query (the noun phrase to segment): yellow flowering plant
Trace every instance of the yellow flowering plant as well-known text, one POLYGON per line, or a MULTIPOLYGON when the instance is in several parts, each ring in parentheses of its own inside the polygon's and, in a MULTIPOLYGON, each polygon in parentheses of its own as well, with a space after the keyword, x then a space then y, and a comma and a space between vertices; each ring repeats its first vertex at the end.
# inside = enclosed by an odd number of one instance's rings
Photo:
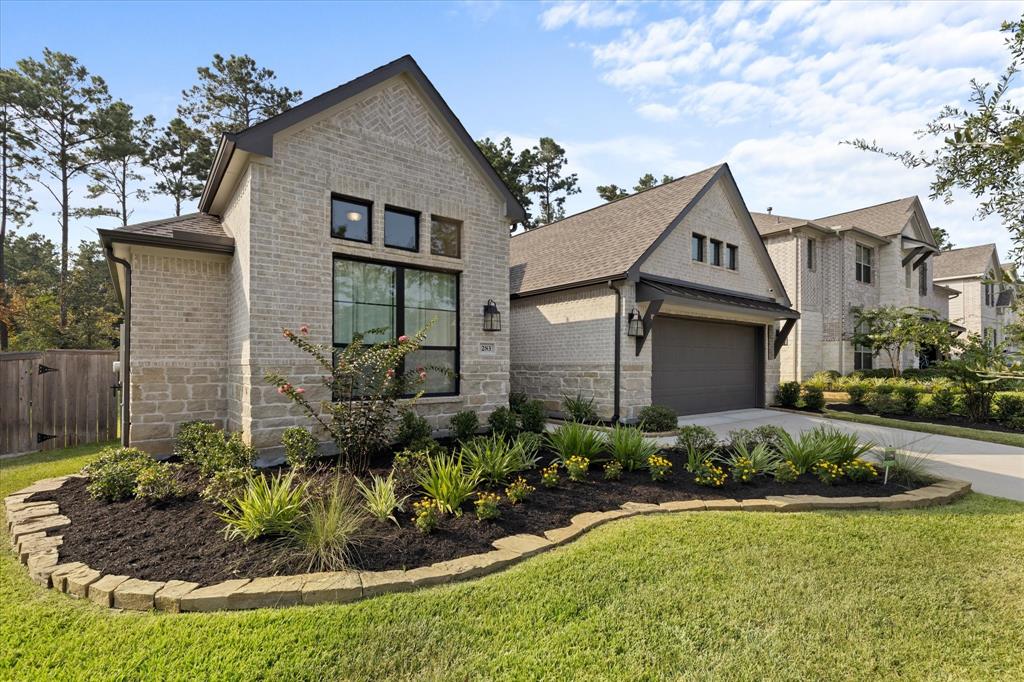
POLYGON ((623 464, 616 460, 611 460, 604 465, 604 480, 620 480, 623 472, 623 464))
POLYGON ((514 505, 526 500, 536 489, 534 486, 529 485, 523 477, 519 476, 506 488, 505 492, 511 504, 514 505))
POLYGON ((551 465, 541 470, 541 482, 544 487, 551 488, 558 486, 560 479, 558 470, 559 468, 557 463, 552 463, 551 465))
POLYGON ((724 470, 720 467, 710 462, 706 462, 702 465, 694 472, 695 478, 695 482, 699 485, 711 487, 722 487, 726 482, 727 476, 724 470))
POLYGON ((812 471, 819 479, 823 483, 827 485, 831 485, 841 478, 843 474, 843 469, 839 466, 826 460, 820 460, 812 466, 812 471))
POLYGON ((751 481, 758 472, 751 460, 746 457, 737 457, 731 464, 729 473, 734 480, 740 483, 747 483, 751 481))
POLYGON ((418 530, 424 534, 428 534, 434 530, 438 524, 443 514, 442 505, 432 498, 424 498, 413 503, 413 509, 415 517, 415 524, 418 530))
POLYGON ((574 455, 566 460, 565 467, 569 478, 573 481, 580 482, 585 480, 589 467, 590 462, 589 458, 583 457, 578 455, 574 455))
POLYGON ((671 474, 672 464, 668 459, 659 455, 653 455, 647 458, 647 464, 652 481, 663 481, 671 474))
POLYGON ((500 500, 500 496, 494 493, 482 492, 484 493, 478 493, 477 498, 474 503, 476 515, 479 521, 493 520, 500 517, 500 510, 498 504, 500 500))
POLYGON ((846 463, 843 469, 846 476, 853 482, 864 482, 872 480, 878 476, 878 470, 873 464, 863 459, 858 458, 846 463))
POLYGON ((791 483, 796 481, 799 477, 800 473, 797 467, 791 461, 783 460, 778 463, 774 471, 774 477, 777 482, 784 483, 791 483))

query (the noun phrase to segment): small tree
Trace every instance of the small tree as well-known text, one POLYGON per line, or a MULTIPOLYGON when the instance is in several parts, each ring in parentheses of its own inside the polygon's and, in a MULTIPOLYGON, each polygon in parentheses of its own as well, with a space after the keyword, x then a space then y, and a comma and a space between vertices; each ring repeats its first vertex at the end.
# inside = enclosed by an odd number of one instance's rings
POLYGON ((875 356, 883 353, 888 357, 894 377, 901 376, 901 358, 904 350, 909 347, 918 351, 924 346, 934 347, 940 352, 948 352, 955 340, 946 321, 933 319, 933 312, 924 308, 885 306, 877 308, 855 311, 855 332, 851 338, 855 345, 869 347, 875 356))
POLYGON ((965 341, 961 342, 957 357, 944 361, 940 365, 963 393, 965 413, 973 422, 986 422, 991 416, 992 402, 1000 381, 1004 379, 1023 379, 1024 374, 1019 365, 1015 368, 1009 365, 1009 359, 1002 344, 993 344, 976 334, 971 334, 965 341))
MULTIPOLYGON (((405 358, 420 348, 429 326, 411 337, 401 336, 397 341, 368 345, 363 342, 364 334, 355 334, 350 344, 341 349, 328 345, 311 343, 305 338, 309 330, 304 325, 298 334, 286 328, 282 333, 293 345, 311 356, 326 373, 322 378, 322 384, 329 392, 331 398, 315 403, 306 397, 304 388, 293 384, 279 373, 269 372, 264 378, 305 411, 310 418, 327 432, 339 450, 338 463, 354 473, 361 473, 368 468, 371 457, 392 442, 397 420, 399 399, 408 397, 412 403, 422 395, 422 386, 428 370, 446 372, 443 368, 421 367, 399 372, 405 358)), ((383 329, 367 330, 368 335, 386 333, 383 329)))

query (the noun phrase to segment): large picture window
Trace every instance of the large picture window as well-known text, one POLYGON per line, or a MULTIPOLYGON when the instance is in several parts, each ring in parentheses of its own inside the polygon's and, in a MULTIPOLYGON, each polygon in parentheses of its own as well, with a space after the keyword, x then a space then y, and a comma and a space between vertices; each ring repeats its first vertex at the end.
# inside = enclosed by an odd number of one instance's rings
POLYGON ((369 329, 382 328, 386 332, 363 337, 369 343, 388 341, 403 335, 413 335, 433 320, 432 325, 420 349, 406 357, 404 371, 418 367, 444 367, 450 374, 429 370, 424 390, 426 395, 456 395, 458 391, 457 373, 459 364, 458 341, 458 279, 456 274, 387 264, 352 260, 336 257, 334 261, 333 299, 334 303, 334 346, 343 347, 351 342, 354 334, 365 334, 369 329))

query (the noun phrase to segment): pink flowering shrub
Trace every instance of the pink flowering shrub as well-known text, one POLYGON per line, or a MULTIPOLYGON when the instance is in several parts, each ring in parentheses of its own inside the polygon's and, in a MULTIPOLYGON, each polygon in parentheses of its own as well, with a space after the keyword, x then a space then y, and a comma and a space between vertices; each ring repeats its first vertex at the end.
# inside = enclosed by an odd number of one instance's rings
MULTIPOLYGON (((448 369, 418 367, 400 372, 405 356, 419 349, 429 326, 411 337, 403 335, 395 342, 364 345, 362 335, 355 335, 351 344, 341 349, 328 345, 311 343, 306 338, 310 329, 302 324, 299 335, 286 328, 282 334, 294 345, 311 356, 324 371, 321 382, 328 390, 333 399, 314 403, 306 397, 304 387, 294 385, 279 373, 269 372, 264 378, 304 410, 311 419, 328 433, 338 449, 339 464, 355 473, 362 473, 368 468, 371 457, 392 442, 398 419, 398 401, 407 397, 412 403, 422 395, 422 386, 427 377, 427 369, 444 373, 448 369)), ((367 330, 369 335, 383 330, 367 330)))

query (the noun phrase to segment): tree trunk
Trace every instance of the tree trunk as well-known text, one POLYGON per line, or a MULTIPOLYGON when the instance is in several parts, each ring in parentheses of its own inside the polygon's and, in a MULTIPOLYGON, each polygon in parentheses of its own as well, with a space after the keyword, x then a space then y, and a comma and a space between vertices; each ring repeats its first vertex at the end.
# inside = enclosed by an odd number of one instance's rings
MULTIPOLYGON (((61 269, 59 287, 59 303, 60 311, 59 326, 62 340, 67 326, 67 305, 66 294, 68 274, 69 222, 69 183, 66 158, 64 158, 61 173, 62 195, 61 225, 62 235, 61 269)), ((67 156, 62 153, 62 157, 67 156)))
MULTIPOLYGON (((8 181, 7 130, 5 126, 2 139, 0 139, 0 149, 2 149, 2 159, 0 159, 0 203, 0 243, 0 302, 6 303, 7 296, 6 283, 5 254, 7 217, 8 211, 8 181)), ((6 351, 9 344, 6 321, 0 320, 0 352, 6 351)))

